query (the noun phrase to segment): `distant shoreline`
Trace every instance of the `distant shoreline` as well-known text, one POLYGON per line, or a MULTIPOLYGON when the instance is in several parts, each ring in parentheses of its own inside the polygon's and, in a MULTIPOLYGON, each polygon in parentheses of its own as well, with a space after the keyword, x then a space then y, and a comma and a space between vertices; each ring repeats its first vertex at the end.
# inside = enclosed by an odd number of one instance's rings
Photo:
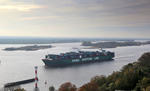
POLYGON ((138 42, 130 41, 127 41, 123 42, 99 42, 95 43, 89 42, 82 42, 82 44, 80 45, 84 46, 88 46, 90 47, 85 49, 88 49, 101 48, 114 48, 119 47, 132 46, 137 46, 150 44, 150 41, 144 42, 138 42))
POLYGON ((15 47, 9 47, 2 50, 7 51, 20 51, 18 50, 23 51, 35 51, 43 49, 53 48, 52 47, 51 45, 32 45, 34 46, 29 46, 15 47))
POLYGON ((92 41, 94 42, 99 41, 128 41, 143 40, 150 40, 150 39, 146 38, 70 38, 72 37, 68 38, 54 38, 46 37, 48 38, 44 37, 0 37, 0 44, 44 44, 59 43, 73 43, 77 42, 92 41))

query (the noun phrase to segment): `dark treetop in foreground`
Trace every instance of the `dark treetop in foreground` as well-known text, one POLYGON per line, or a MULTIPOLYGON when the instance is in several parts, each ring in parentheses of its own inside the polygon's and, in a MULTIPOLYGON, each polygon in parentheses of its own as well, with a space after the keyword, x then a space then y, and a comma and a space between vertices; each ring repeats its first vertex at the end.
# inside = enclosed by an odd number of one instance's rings
POLYGON ((16 47, 12 47, 6 48, 3 50, 8 51, 15 51, 19 50, 30 51, 34 51, 42 49, 47 49, 53 47, 50 45, 32 45, 34 46, 30 46, 16 47))
POLYGON ((143 45, 150 44, 150 41, 144 42, 138 42, 130 41, 127 41, 123 42, 100 42, 96 43, 88 42, 84 42, 83 41, 82 46, 91 46, 93 48, 114 48, 124 46, 138 46, 143 45))

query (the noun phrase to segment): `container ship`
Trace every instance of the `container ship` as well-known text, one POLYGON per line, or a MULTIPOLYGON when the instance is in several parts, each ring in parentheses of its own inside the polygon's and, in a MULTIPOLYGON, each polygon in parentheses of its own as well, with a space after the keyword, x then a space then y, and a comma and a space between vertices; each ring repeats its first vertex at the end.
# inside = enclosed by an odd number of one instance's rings
POLYGON ((58 55, 54 54, 50 54, 46 55, 44 59, 41 60, 45 63, 46 66, 51 67, 56 67, 67 66, 77 64, 93 63, 94 62, 106 61, 113 60, 114 56, 115 58, 115 53, 113 52, 108 51, 104 50, 100 50, 102 51, 85 51, 71 52, 61 53, 58 55))

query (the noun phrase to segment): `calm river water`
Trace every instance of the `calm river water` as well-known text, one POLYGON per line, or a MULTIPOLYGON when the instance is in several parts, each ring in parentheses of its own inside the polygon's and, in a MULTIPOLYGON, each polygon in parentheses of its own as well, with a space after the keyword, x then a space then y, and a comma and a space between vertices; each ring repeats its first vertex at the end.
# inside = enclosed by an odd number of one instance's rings
MULTIPOLYGON (((4 84, 10 82, 22 80, 35 77, 34 76, 34 66, 38 66, 38 74, 39 80, 38 84, 40 91, 48 91, 48 87, 52 85, 56 88, 57 88, 63 83, 68 81, 74 84, 78 87, 90 81, 91 77, 93 77, 97 75, 108 75, 112 73, 113 71, 117 71, 119 70, 125 65, 129 63, 135 62, 144 52, 150 52, 150 45, 137 46, 121 47, 116 48, 106 49, 107 50, 115 52, 116 58, 115 56, 114 61, 103 62, 77 66, 61 68, 45 68, 44 64, 41 60, 46 54, 53 53, 57 54, 62 52, 75 51, 74 48, 79 48, 82 50, 89 50, 93 51, 94 50, 99 50, 97 49, 82 49, 85 47, 81 46, 80 47, 81 43, 57 43, 51 45, 55 46, 53 48, 35 51, 5 51, 1 50, 7 47, 14 47, 25 46, 25 44, 11 45, 1 44, 0 47, 0 61, 1 59, 0 68, 0 87, 3 87, 4 84), (47 81, 47 85, 45 85, 45 81, 47 81)), ((34 87, 34 82, 30 84, 20 86, 24 88, 28 91, 33 91, 34 87)))

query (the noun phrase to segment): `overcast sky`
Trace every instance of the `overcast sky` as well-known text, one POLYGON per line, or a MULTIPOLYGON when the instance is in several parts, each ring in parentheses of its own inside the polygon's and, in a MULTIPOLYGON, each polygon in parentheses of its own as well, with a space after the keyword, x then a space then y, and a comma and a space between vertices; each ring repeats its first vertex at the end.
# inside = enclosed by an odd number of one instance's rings
POLYGON ((19 36, 52 37, 104 37, 111 38, 109 37, 118 38, 116 37, 123 38, 150 38, 150 0, 0 0, 0 36, 19 36))

